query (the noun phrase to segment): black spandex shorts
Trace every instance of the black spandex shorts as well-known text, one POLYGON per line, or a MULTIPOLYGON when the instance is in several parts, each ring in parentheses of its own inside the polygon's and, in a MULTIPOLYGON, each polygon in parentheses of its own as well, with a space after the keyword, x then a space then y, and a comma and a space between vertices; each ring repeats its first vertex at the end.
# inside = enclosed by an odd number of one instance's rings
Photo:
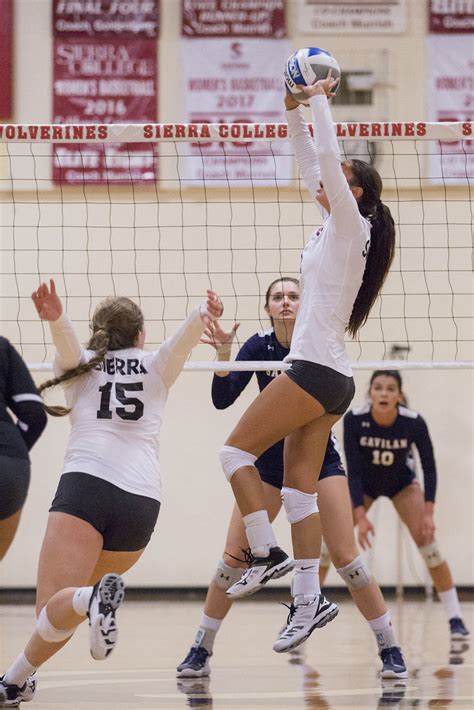
POLYGON ((30 479, 30 463, 28 459, 16 458, 4 456, 0 456, 0 521, 8 518, 21 510, 26 500, 30 479))
POLYGON ((348 408, 354 396, 355 388, 353 377, 348 377, 326 366, 308 361, 302 360, 293 360, 289 369, 285 371, 290 378, 303 389, 321 403, 327 413, 342 415, 348 408))
POLYGON ((62 475, 49 512, 60 512, 69 514, 84 520, 94 527, 103 536, 103 549, 110 551, 136 551, 145 547, 149 541, 155 527, 161 503, 154 499, 130 493, 104 480, 92 475, 78 472, 69 472, 62 475))
POLYGON ((383 496, 391 499, 411 484, 417 483, 416 475, 414 474, 409 476, 404 476, 393 482, 387 482, 383 486, 367 483, 369 482, 363 482, 363 491, 364 495, 368 496, 374 500, 383 496))

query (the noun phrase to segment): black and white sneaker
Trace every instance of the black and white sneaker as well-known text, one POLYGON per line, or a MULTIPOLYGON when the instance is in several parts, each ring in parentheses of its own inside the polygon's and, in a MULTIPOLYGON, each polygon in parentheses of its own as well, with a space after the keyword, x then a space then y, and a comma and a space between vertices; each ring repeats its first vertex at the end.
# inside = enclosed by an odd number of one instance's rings
POLYGON ((273 650, 279 653, 289 651, 295 648, 305 641, 310 635, 314 629, 323 627, 337 616, 339 609, 335 604, 326 599, 323 594, 316 595, 310 602, 295 605, 291 604, 286 626, 281 632, 279 637, 273 646, 273 650))
POLYGON ((0 708, 15 708, 19 707, 21 702, 30 702, 34 697, 36 690, 37 683, 35 675, 31 675, 27 679, 24 685, 20 687, 12 684, 8 684, 3 680, 3 676, 0 677, 0 708))
POLYGON ((117 643, 118 631, 115 616, 117 610, 123 601, 125 596, 123 579, 115 573, 105 574, 94 587, 89 606, 88 614, 90 630, 90 650, 92 657, 96 660, 103 660, 109 656, 117 643))
POLYGON ((207 649, 202 646, 193 646, 184 660, 177 668, 177 677, 206 677, 210 675, 210 665, 209 660, 212 655, 207 649))
POLYGON ((271 579, 276 579, 281 577, 288 573, 294 567, 294 562, 280 547, 276 546, 271 548, 268 557, 255 557, 249 552, 246 553, 246 558, 249 564, 249 566, 238 581, 227 590, 226 594, 233 599, 251 595, 259 590, 271 579))
POLYGON ((449 620, 451 639, 456 640, 462 640, 467 639, 470 635, 469 631, 460 617, 454 617, 449 620))
POLYGON ((404 679, 408 677, 408 673, 405 661, 400 648, 396 646, 393 646, 382 650, 380 654, 383 666, 381 672, 381 677, 384 679, 392 679, 396 678, 400 679, 404 679))

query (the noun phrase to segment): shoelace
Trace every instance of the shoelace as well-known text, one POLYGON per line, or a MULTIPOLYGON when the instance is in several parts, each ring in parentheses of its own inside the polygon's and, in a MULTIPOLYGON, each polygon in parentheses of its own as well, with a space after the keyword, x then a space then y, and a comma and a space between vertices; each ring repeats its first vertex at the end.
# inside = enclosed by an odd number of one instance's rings
POLYGON ((208 655, 208 651, 203 647, 192 647, 186 658, 184 662, 188 662, 192 660, 196 660, 200 663, 204 664, 206 660, 208 655))
POLYGON ((286 625, 289 626, 296 611, 296 607, 293 603, 293 602, 289 605, 285 603, 281 602, 282 605, 289 609, 289 613, 287 618, 286 625))
POLYGON ((244 559, 236 557, 231 554, 227 552, 226 553, 228 556, 237 561, 246 563, 249 568, 255 559, 255 557, 252 553, 250 548, 240 548, 244 556, 244 559))

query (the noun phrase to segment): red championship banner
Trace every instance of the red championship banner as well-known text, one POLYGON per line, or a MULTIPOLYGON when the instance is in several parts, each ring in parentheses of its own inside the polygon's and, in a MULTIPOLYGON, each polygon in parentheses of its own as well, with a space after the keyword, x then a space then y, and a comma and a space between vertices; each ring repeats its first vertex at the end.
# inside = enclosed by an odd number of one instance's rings
POLYGON ((13 0, 0 0, 0 119, 11 118, 13 113, 12 86, 13 64, 13 0))
MULTIPOLYGON (((474 119, 474 48, 472 35, 433 34, 427 38, 427 73, 429 105, 429 118, 434 121, 451 122, 459 121, 466 123, 474 119)), ((441 155, 430 155, 430 176, 441 182, 449 179, 449 184, 458 179, 462 179, 474 174, 474 141, 464 142, 446 140, 442 142, 441 155)))
POLYGON ((429 29, 431 33, 474 33, 474 0, 429 0, 429 29))
MULTIPOLYGON (((158 9, 157 0, 138 1, 110 0, 98 2, 54 0, 53 9, 54 49, 53 73, 53 122, 74 124, 135 123, 148 123, 157 121, 157 57, 158 9)), ((53 180, 58 183, 84 183, 143 182, 156 180, 156 154, 152 145, 118 143, 105 146, 88 144, 82 145, 56 145, 53 168, 53 180)))
MULTIPOLYGON (((278 122, 284 120, 283 98, 284 94, 283 73, 284 64, 291 52, 291 46, 286 37, 284 0, 235 0, 231 3, 221 0, 210 0, 203 3, 199 0, 183 0, 183 17, 181 55, 184 119, 186 123, 207 124, 252 124, 258 122, 278 122)), ((184 161, 181 178, 191 181, 207 179, 217 185, 231 181, 244 186, 249 184, 260 185, 275 184, 275 167, 280 185, 291 177, 292 158, 283 145, 272 146, 248 143, 244 149, 237 140, 223 147, 217 143, 210 144, 204 149, 192 148, 197 158, 184 161)))

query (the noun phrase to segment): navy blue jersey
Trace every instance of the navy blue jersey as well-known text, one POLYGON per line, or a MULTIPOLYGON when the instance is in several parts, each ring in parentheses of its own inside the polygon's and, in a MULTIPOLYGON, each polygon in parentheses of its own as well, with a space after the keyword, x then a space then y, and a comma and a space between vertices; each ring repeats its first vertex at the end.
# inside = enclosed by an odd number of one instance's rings
MULTIPOLYGON (((236 357, 236 361, 276 361, 283 360, 289 352, 289 348, 282 346, 272 329, 253 335, 243 344, 236 357)), ((230 406, 239 396, 250 381, 254 373, 250 371, 232 371, 225 378, 214 375, 212 385, 212 400, 215 407, 219 409, 224 409, 230 406)), ((256 466, 265 480, 264 472, 271 472, 275 480, 283 482, 283 451, 284 441, 282 440, 275 444, 262 454, 256 462, 256 466)), ((339 466, 339 473, 344 473, 340 457, 335 446, 335 438, 331 435, 329 439, 321 471, 320 477, 324 478, 325 468, 327 473, 335 472, 339 466)), ((276 377, 281 371, 255 371, 260 392, 276 377)))
POLYGON ((350 490, 354 506, 362 506, 364 493, 374 498, 380 495, 390 495, 390 491, 401 491, 400 482, 408 484, 415 478, 415 462, 413 452, 413 445, 417 448, 423 469, 425 496, 426 501, 434 502, 435 498, 437 476, 432 444, 426 423, 418 413, 402 406, 398 406, 398 416, 391 427, 383 427, 376 423, 371 414, 370 403, 347 412, 344 418, 344 446, 350 490))
POLYGON ((0 336, 0 454, 9 457, 28 459, 28 452, 42 432, 46 424, 46 416, 42 400, 27 368, 20 355, 6 338, 0 336), (15 424, 8 410, 14 413, 17 419, 15 424))

